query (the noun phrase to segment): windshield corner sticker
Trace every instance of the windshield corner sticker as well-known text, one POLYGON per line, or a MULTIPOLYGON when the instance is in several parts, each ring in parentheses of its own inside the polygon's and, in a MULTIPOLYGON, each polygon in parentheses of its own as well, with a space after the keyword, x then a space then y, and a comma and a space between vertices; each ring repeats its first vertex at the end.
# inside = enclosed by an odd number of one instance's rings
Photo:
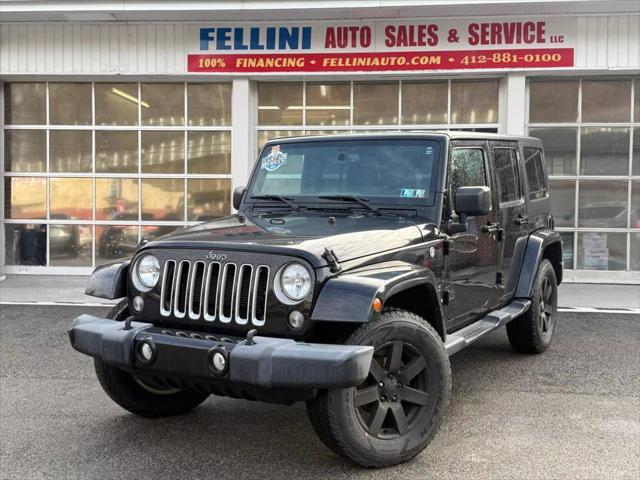
POLYGON ((425 189, 410 189, 405 188, 401 189, 401 197, 408 198, 424 198, 425 196, 425 189))
POLYGON ((278 169, 287 163, 287 153, 282 152, 279 145, 275 145, 271 147, 271 152, 267 156, 263 158, 261 164, 261 168, 270 172, 274 171, 278 169))

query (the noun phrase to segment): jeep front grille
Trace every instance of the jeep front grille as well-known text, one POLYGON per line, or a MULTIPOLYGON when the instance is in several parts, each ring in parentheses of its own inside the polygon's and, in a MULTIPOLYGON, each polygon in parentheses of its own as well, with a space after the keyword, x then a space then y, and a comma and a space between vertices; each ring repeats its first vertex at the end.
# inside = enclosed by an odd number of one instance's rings
POLYGON ((160 312, 163 317, 187 318, 191 320, 219 321, 223 323, 234 322, 239 325, 251 324, 258 327, 264 325, 266 318, 266 306, 270 269, 265 265, 255 267, 249 264, 222 263, 216 262, 206 263, 202 261, 191 262, 187 260, 176 261, 171 259, 165 262, 162 279, 160 301, 160 312))

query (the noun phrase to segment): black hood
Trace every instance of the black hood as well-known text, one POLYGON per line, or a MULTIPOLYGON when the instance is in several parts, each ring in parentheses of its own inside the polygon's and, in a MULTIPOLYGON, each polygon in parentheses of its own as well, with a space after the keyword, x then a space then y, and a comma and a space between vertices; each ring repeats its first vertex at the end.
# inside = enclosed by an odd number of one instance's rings
POLYGON ((357 214, 332 217, 311 213, 305 214, 292 212, 287 214, 269 215, 234 215, 198 225, 169 234, 147 244, 145 248, 198 248, 216 250, 229 250, 262 251, 272 253, 292 254, 307 258, 316 266, 326 265, 322 255, 327 247, 332 249, 339 261, 343 262, 370 255, 408 246, 422 241, 423 237, 420 228, 411 220, 394 216, 357 214))

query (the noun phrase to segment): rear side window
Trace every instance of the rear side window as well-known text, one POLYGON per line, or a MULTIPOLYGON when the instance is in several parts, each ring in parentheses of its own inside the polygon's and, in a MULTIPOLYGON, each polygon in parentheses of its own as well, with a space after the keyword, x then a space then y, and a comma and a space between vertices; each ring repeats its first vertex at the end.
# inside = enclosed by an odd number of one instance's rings
POLYGON ((486 173, 485 168, 484 153, 481 148, 465 147, 463 148, 454 148, 451 153, 450 170, 449 176, 450 180, 450 187, 452 202, 455 202, 455 192, 459 187, 470 186, 486 186, 486 173))
POLYGON ((526 172, 529 195, 529 199, 532 200, 543 198, 547 195, 548 188, 543 166, 542 151, 536 148, 527 148, 523 148, 524 158, 524 163, 526 172))
POLYGON ((500 202, 503 203, 515 201, 521 199, 522 194, 518 171, 517 153, 515 149, 511 148, 494 148, 493 153, 494 165, 500 192, 500 202))

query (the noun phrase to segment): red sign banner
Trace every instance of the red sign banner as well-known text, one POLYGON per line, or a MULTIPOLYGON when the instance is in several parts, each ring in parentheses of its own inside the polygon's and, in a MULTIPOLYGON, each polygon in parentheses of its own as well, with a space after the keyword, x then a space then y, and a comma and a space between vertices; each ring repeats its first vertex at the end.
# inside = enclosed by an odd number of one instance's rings
POLYGON ((312 53, 218 54, 188 54, 188 71, 198 73, 267 73, 300 72, 366 72, 448 70, 542 68, 570 67, 574 65, 574 48, 537 48, 531 49, 456 50, 384 52, 312 53))

